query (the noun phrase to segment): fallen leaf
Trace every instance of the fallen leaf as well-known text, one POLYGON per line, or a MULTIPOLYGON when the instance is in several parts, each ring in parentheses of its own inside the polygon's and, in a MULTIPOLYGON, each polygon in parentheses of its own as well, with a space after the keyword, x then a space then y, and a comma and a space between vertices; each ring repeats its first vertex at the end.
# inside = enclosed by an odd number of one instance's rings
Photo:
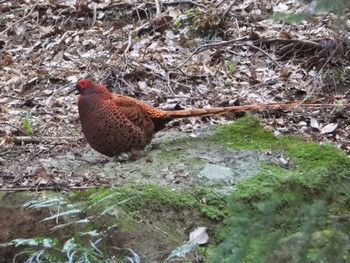
POLYGON ((314 118, 311 118, 310 120, 310 124, 311 128, 315 129, 319 129, 319 125, 318 121, 314 118))
POLYGON ((207 243, 209 238, 206 232, 207 227, 199 227, 190 233, 190 238, 189 240, 194 242, 200 245, 202 244, 206 244, 207 243))
POLYGON ((44 33, 44 35, 50 34, 51 33, 53 28, 50 26, 41 26, 39 24, 38 28, 44 33))
POLYGON ((338 124, 336 123, 331 123, 329 124, 328 124, 321 129, 321 134, 331 133, 332 132, 337 128, 338 124))
POLYGON ((208 243, 209 238, 206 232, 207 227, 199 227, 190 233, 190 235, 189 240, 184 244, 182 246, 178 247, 172 251, 170 255, 168 256, 166 260, 168 260, 174 257, 183 257, 188 253, 192 251, 199 245, 208 243))

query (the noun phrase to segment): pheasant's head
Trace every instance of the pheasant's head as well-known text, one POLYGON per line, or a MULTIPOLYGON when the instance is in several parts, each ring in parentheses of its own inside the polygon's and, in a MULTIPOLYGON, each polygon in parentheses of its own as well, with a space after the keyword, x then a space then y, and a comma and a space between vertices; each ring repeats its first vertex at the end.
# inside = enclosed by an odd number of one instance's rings
POLYGON ((77 82, 75 89, 78 90, 79 94, 81 94, 83 95, 91 93, 94 88, 94 86, 90 80, 84 79, 82 79, 77 82))
POLYGON ((95 82, 86 79, 82 79, 78 81, 76 85, 70 92, 77 91, 81 95, 100 94, 109 95, 110 93, 104 86, 95 82))

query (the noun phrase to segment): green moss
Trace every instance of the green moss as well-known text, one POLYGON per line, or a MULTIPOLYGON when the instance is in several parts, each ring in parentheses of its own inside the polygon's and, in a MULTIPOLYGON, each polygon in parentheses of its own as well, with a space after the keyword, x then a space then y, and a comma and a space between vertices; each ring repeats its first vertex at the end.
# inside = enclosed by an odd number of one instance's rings
POLYGON ((341 181, 350 179, 350 161, 346 155, 341 151, 330 145, 318 145, 314 143, 304 143, 296 147, 286 147, 286 155, 290 157, 294 165, 293 169, 287 170, 276 165, 263 165, 261 172, 236 184, 236 188, 232 195, 234 199, 244 200, 248 203, 265 199, 275 193, 282 193, 288 191, 299 191, 306 199, 322 195, 326 195, 330 190, 332 193, 339 192, 337 199, 332 201, 329 209, 333 211, 341 211, 347 206, 350 199, 350 193, 343 188, 341 181))
POLYGON ((159 157, 165 160, 177 159, 181 157, 183 154, 183 150, 179 149, 174 149, 170 150, 163 150, 159 153, 159 157))
POLYGON ((103 206, 108 207, 112 204, 116 204, 125 211, 129 213, 142 211, 143 208, 146 208, 152 205, 160 206, 164 205, 173 207, 174 208, 187 208, 197 210, 204 216, 214 220, 222 219, 227 213, 227 208, 226 203, 228 198, 226 195, 216 194, 205 189, 198 189, 190 191, 175 191, 167 187, 146 184, 144 185, 124 185, 113 189, 109 188, 99 189, 89 189, 83 192, 77 192, 74 197, 75 201, 82 200, 92 206, 98 205, 99 209, 103 209, 103 206))
POLYGON ((266 253, 284 236, 288 236, 301 231, 305 232, 304 240, 305 245, 300 248, 306 256, 313 253, 312 249, 308 250, 307 238, 315 231, 347 231, 350 227, 347 223, 339 223, 335 225, 334 216, 347 214, 350 209, 350 160, 346 154, 332 145, 306 142, 296 136, 291 137, 287 136, 275 137, 272 132, 262 129, 258 120, 251 116, 247 116, 238 120, 231 125, 218 127, 218 136, 213 137, 215 141, 225 144, 229 147, 260 150, 267 149, 284 153, 284 158, 289 160, 291 167, 286 169, 274 164, 263 164, 260 172, 236 184, 229 203, 231 216, 226 219, 225 227, 220 230, 219 238, 227 239, 219 248, 212 262, 267 262, 266 253))
MULTIPOLYGON (((197 247, 196 250, 196 254, 201 255, 205 255, 205 258, 210 258, 214 255, 216 250, 216 246, 212 241, 206 246, 197 247)), ((193 262, 193 261, 194 260, 190 261, 193 262)))
POLYGON ((174 136, 168 139, 164 139, 162 142, 162 145, 169 146, 178 145, 182 145, 180 144, 188 142, 188 138, 189 138, 188 136, 176 137, 174 136))
POLYGON ((190 159, 186 160, 186 164, 199 165, 204 165, 206 162, 207 161, 202 158, 196 157, 192 158, 188 158, 190 159))
POLYGON ((170 205, 174 207, 184 207, 193 208, 195 207, 195 203, 193 199, 185 194, 171 190, 170 188, 153 185, 140 185, 136 186, 128 185, 124 185, 124 186, 116 188, 116 190, 119 194, 118 199, 123 200, 133 198, 132 200, 126 202, 122 206, 126 208, 126 211, 137 211, 141 210, 144 206, 152 204, 165 205, 170 205))
POLYGON ((213 219, 218 219, 223 218, 226 213, 226 205, 227 197, 220 195, 215 195, 207 190, 203 189, 195 190, 191 192, 174 191, 170 188, 151 185, 141 185, 137 186, 125 186, 116 189, 121 192, 120 197, 122 199, 129 198, 135 196, 139 197, 125 203, 126 209, 129 211, 141 210, 142 208, 152 204, 163 205, 169 205, 176 208, 182 208, 184 207, 198 210, 204 216, 213 219))
POLYGON ((276 138, 272 132, 262 128, 258 119, 250 115, 244 117, 237 120, 231 125, 218 126, 217 133, 212 139, 218 142, 225 143, 228 147, 242 149, 257 149, 261 150, 266 149, 277 149, 282 147, 287 144, 299 144, 303 141, 297 136, 276 138))

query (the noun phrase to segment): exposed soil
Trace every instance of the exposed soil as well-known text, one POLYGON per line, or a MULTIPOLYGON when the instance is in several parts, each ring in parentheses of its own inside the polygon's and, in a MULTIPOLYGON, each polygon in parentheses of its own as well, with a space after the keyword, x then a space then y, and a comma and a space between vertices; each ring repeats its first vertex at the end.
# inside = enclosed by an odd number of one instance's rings
MULTIPOLYGON (((52 221, 40 221, 51 214, 49 210, 43 210, 27 209, 23 207, 23 203, 29 199, 29 196, 13 193, 1 195, 0 202, 1 211, 0 216, 1 227, 0 228, 0 243, 5 243, 15 239, 39 237, 44 237, 57 238, 60 240, 66 240, 71 234, 72 229, 67 229, 63 231, 59 231, 53 232, 49 230, 62 220, 56 222, 52 221)), ((17 255, 15 262, 23 262, 25 258, 23 255, 17 254, 23 250, 23 246, 16 247, 12 246, 4 248, 0 248, 0 262, 13 262, 14 257, 17 255)))
MULTIPOLYGON (((39 211, 27 210, 23 208, 20 204, 19 206, 5 207, 1 207, 0 220, 1 224, 0 233, 0 243, 8 242, 14 239, 21 238, 31 238, 34 236, 48 236, 52 237, 57 235, 51 234, 49 229, 55 225, 50 222, 45 222, 37 223, 43 218, 48 215, 48 211, 39 211)), ((0 248, 0 262, 7 263, 12 263, 15 255, 22 251, 23 247, 10 247, 6 248, 0 248)), ((64 233, 56 233, 62 238, 64 235, 64 233)), ((19 256, 17 262, 21 262, 21 257, 23 261, 23 257, 19 256)))

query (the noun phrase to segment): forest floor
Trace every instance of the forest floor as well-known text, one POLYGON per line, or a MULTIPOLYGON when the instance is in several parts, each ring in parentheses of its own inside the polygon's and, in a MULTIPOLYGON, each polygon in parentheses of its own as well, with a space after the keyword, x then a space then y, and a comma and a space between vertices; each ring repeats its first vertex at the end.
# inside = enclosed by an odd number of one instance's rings
MULTIPOLYGON (((305 20, 295 24, 272 18, 272 13, 296 14, 308 8, 302 1, 155 1, 92 1, 88 0, 36 1, 23 0, 9 1, 0 1, 0 190, 83 189, 96 186, 115 185, 137 180, 129 174, 137 174, 139 182, 143 182, 155 177, 158 183, 175 187, 186 187, 197 184, 198 180, 188 181, 187 169, 176 164, 166 165, 158 162, 158 154, 164 155, 167 146, 153 147, 167 140, 167 133, 174 132, 176 137, 197 138, 203 131, 203 126, 231 123, 236 116, 217 116, 174 120, 146 151, 144 156, 135 163, 118 163, 93 151, 86 142, 81 131, 75 95, 66 93, 79 79, 87 78, 104 84, 113 92, 131 96, 160 108, 200 108, 278 102, 314 98, 325 98, 321 103, 349 104, 347 94, 349 90, 348 47, 345 36, 333 24, 335 18, 330 14, 318 16, 309 15, 305 20), (147 165, 150 171, 163 168, 156 176, 148 171, 140 175, 139 170, 147 165)), ((333 144, 350 154, 350 117, 346 107, 318 106, 263 110, 251 112, 260 119, 263 126, 278 135, 301 134, 305 140, 333 144)), ((219 148, 206 153, 204 158, 213 164, 217 151, 223 156, 230 150, 219 148)), ((212 147, 206 144, 189 153, 195 155, 205 152, 204 147, 212 147)), ((177 150, 183 152, 189 149, 187 145, 177 150)), ((197 167, 197 173, 204 167, 197 167)))

